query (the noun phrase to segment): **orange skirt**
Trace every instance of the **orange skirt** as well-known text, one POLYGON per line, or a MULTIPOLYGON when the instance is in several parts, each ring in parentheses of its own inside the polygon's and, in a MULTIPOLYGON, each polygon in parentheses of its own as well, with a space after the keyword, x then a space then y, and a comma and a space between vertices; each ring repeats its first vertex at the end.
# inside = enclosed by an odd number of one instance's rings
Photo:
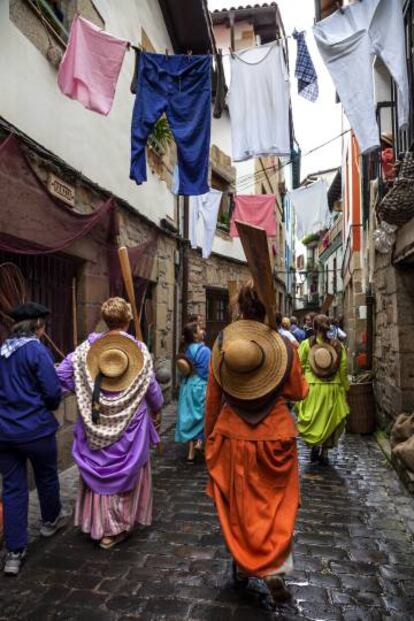
POLYGON ((299 480, 297 446, 295 438, 267 441, 251 441, 228 437, 213 433, 208 439, 206 447, 206 457, 210 478, 207 492, 214 500, 225 541, 238 567, 248 575, 261 577, 275 573, 285 564, 291 552, 293 535, 299 503, 299 480))

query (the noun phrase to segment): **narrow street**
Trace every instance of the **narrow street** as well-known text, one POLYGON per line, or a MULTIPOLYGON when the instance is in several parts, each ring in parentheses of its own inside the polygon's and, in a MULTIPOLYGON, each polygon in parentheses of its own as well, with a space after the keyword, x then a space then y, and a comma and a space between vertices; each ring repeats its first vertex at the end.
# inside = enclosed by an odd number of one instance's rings
MULTIPOLYGON (((164 438, 163 456, 153 456, 155 517, 152 527, 135 533, 128 541, 109 552, 96 547, 71 526, 51 540, 35 540, 29 548, 29 557, 20 576, 16 579, 0 577, 0 619, 43 621, 52 619, 100 621, 133 619, 152 620, 255 620, 273 619, 362 621, 393 619, 405 621, 414 617, 414 560, 411 550, 414 527, 414 500, 404 489, 373 439, 347 435, 329 467, 311 467, 307 465, 308 451, 301 446, 302 507, 297 526, 295 552, 295 572, 289 580, 295 600, 294 605, 272 611, 264 585, 253 580, 245 592, 238 592, 232 587, 230 560, 222 540, 212 504, 205 495, 206 471, 201 463, 192 466, 184 463, 182 448, 173 443, 174 408, 169 407, 164 422, 168 430, 164 438)), ((73 502, 77 471, 72 468, 63 475, 63 490, 66 502, 73 502)))

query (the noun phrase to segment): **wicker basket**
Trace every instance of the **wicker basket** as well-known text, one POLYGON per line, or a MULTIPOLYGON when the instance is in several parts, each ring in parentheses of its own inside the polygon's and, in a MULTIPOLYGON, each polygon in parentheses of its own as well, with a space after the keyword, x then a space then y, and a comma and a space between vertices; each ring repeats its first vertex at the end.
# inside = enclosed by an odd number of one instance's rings
POLYGON ((373 433, 375 429, 375 408, 372 382, 351 384, 348 395, 348 399, 351 411, 347 419, 346 429, 348 433, 365 434, 373 433))
POLYGON ((400 168, 399 175, 395 180, 393 185, 383 199, 378 208, 378 214, 380 218, 390 224, 401 226, 408 222, 414 215, 414 159, 412 153, 406 153, 400 168))

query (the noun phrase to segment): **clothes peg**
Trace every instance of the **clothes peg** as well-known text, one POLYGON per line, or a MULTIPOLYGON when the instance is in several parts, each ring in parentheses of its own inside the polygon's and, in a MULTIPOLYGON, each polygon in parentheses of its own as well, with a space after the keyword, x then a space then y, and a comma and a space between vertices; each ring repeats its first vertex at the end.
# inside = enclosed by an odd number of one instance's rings
POLYGON ((344 14, 344 8, 342 6, 342 2, 337 1, 336 3, 337 9, 341 12, 339 13, 344 14))
POLYGON ((165 50, 165 55, 168 59, 169 53, 169 51, 167 47, 165 50))
POLYGON ((230 47, 228 48, 231 56, 233 58, 235 57, 234 50, 230 47))

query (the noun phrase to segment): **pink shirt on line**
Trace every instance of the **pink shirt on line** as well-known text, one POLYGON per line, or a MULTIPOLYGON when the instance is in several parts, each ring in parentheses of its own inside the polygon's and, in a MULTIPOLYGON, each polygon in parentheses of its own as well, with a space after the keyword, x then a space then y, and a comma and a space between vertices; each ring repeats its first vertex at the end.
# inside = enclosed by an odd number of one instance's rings
POLYGON ((59 68, 57 79, 60 90, 69 97, 77 100, 90 110, 106 115, 111 111, 116 87, 127 45, 127 41, 116 38, 80 16, 75 16, 71 28, 68 45, 59 68))
POLYGON ((230 234, 233 238, 239 236, 235 222, 237 220, 256 226, 263 228, 269 237, 276 237, 275 202, 275 195, 239 195, 235 197, 235 209, 233 213, 230 230, 230 234))

